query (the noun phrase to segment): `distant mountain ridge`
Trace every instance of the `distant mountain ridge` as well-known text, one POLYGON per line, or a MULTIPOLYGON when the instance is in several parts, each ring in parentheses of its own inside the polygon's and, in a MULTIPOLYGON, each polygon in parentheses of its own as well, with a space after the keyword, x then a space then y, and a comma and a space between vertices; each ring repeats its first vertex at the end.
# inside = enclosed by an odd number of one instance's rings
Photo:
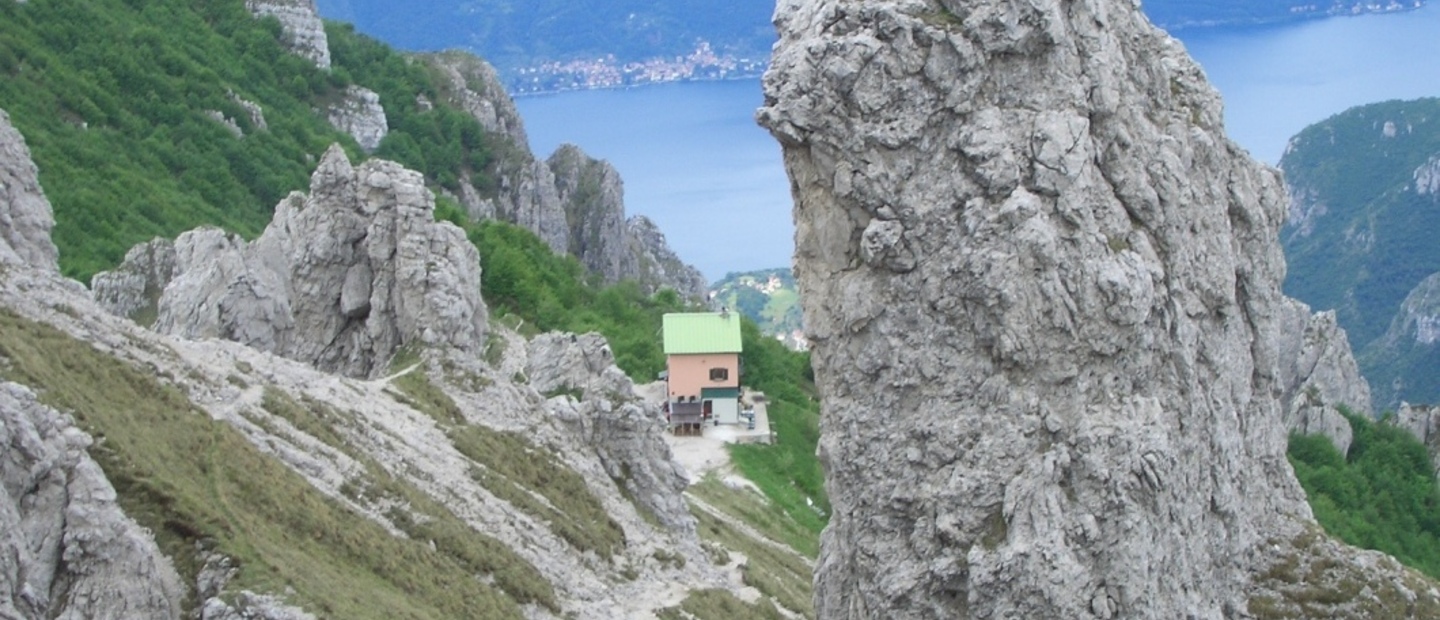
POLYGON ((1155 24, 1167 29, 1246 25, 1283 22, 1310 18, 1410 10, 1423 6, 1424 0, 1387 0, 1383 2, 1347 0, 1326 0, 1306 2, 1298 0, 1213 0, 1209 2, 1187 2, 1183 0, 1158 0, 1144 3, 1144 11, 1155 24))

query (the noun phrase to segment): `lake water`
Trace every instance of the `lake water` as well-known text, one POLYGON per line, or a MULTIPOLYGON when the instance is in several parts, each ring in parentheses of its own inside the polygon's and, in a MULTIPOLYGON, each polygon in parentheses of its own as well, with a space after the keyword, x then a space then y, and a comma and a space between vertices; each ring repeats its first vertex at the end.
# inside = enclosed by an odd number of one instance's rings
MULTIPOLYGON (((518 99, 535 153, 545 156, 563 142, 576 143, 593 156, 609 160, 625 179, 627 209, 655 219, 681 258, 697 266, 712 281, 729 273, 789 265, 793 246, 790 197, 777 143, 753 122, 753 112, 763 102, 759 80, 658 85, 625 90, 585 91, 518 99)), ((1415 12, 1318 20, 1279 26, 1199 30, 1177 33, 1225 98, 1230 136, 1261 160, 1277 163, 1289 138, 1308 125, 1355 105, 1391 99, 1440 95, 1440 1, 1415 12)))

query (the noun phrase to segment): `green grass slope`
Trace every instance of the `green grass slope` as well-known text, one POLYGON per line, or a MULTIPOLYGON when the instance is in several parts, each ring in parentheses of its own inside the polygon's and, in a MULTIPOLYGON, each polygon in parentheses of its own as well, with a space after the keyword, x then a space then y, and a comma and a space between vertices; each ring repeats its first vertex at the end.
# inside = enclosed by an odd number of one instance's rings
POLYGON ((430 112, 417 109, 417 94, 439 102, 433 76, 392 49, 332 23, 328 29, 335 67, 324 72, 282 47, 280 24, 272 18, 254 19, 240 0, 196 3, 180 0, 33 0, 25 3, 0 2, 0 105, 27 139, 56 216, 55 239, 65 274, 84 281, 97 271, 115 266, 133 244, 210 223, 252 237, 268 223, 274 204, 288 192, 305 188, 317 156, 334 141, 347 145, 353 159, 360 153, 352 139, 334 129, 317 112, 336 100, 343 88, 359 81, 379 93, 392 131, 378 153, 421 171, 436 184, 453 186, 467 172, 476 172, 476 185, 484 185, 489 150, 479 124, 461 111, 440 105, 430 112), (258 128, 240 101, 256 102, 263 110, 266 129, 258 128), (233 120, 245 136, 238 137, 210 116, 213 111, 233 120))

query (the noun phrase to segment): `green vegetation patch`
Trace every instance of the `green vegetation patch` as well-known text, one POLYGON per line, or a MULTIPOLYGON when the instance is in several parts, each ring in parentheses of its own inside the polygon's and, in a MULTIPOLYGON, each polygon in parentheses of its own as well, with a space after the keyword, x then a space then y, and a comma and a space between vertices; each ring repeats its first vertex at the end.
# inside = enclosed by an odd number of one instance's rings
POLYGON ((480 466, 472 469, 471 476, 491 493, 549 526, 555 534, 579 550, 610 556, 620 552, 626 543, 623 529, 611 517, 580 475, 563 464, 553 453, 539 448, 517 433, 496 431, 480 425, 469 424, 456 403, 429 380, 421 369, 393 380, 393 384, 403 392, 406 403, 434 418, 444 428, 456 450, 480 466))
MULTIPOLYGON (((240 569, 232 588, 278 593, 295 590, 289 600, 323 617, 434 619, 449 618, 522 618, 518 603, 534 602, 555 607, 535 569, 463 524, 436 519, 442 511, 424 507, 422 493, 409 496, 432 517, 425 537, 399 538, 319 492, 298 475, 256 449, 238 431, 198 410, 183 393, 49 326, 0 310, 0 354, 4 378, 35 388, 47 404, 74 415, 81 427, 98 439, 91 452, 114 485, 125 513, 153 532, 157 542, 191 584, 202 566, 196 544, 234 558, 240 569), (512 580, 510 571, 527 577, 512 580), (487 583, 493 577, 499 589, 487 583)), ((299 407, 272 395, 272 408, 299 407)), ((334 414, 311 414, 319 421, 334 414)))
POLYGON ((514 225, 493 220, 471 224, 460 214, 448 214, 453 220, 461 223, 480 252, 483 271, 482 296, 502 322, 515 316, 523 320, 525 331, 563 331, 575 333, 598 332, 605 336, 615 357, 616 364, 637 382, 651 382, 666 366, 660 335, 661 316, 669 312, 695 311, 671 289, 647 296, 636 283, 629 281, 603 287, 590 280, 584 269, 573 257, 556 254, 532 232, 514 225))
POLYGON ((762 599, 755 604, 746 603, 727 590, 708 589, 691 592, 679 606, 656 610, 656 615, 662 620, 730 620, 740 618, 751 620, 784 620, 788 618, 766 599, 762 599))
POLYGON ((1291 435, 1288 454, 1297 476, 1306 491, 1316 519, 1330 534, 1351 545, 1385 552, 1432 577, 1440 577, 1440 490, 1437 486, 1432 462, 1424 446, 1407 431, 1385 422, 1377 422, 1346 412, 1355 435, 1348 455, 1342 455, 1327 438, 1319 435, 1291 435))
POLYGON ((699 532, 703 541, 721 546, 744 555, 746 560, 743 570, 744 583, 755 588, 784 607, 811 619, 815 618, 813 603, 812 568, 798 553, 752 537, 723 521, 707 511, 691 504, 691 512, 699 520, 699 532))

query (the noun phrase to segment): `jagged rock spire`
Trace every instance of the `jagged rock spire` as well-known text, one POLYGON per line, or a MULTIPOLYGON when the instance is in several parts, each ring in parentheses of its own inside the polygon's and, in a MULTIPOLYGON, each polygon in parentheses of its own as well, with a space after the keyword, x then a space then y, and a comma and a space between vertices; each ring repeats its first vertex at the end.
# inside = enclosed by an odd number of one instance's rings
MULTIPOLYGON (((1277 318, 1284 263, 1276 236, 1285 206, 1278 172, 1254 162, 1224 136, 1220 99, 1178 43, 1150 25, 1134 3, 1124 0, 785 0, 775 14, 780 33, 759 119, 781 141, 796 200, 796 268, 823 406, 821 453, 834 510, 817 569, 817 610, 821 618, 1108 618, 1243 617, 1257 609, 1298 610, 1297 594, 1267 569, 1280 560, 1305 565, 1322 555, 1359 581, 1378 580, 1374 559, 1322 543, 1285 456, 1277 318)), ((1357 597, 1326 609, 1326 614, 1362 616, 1357 597)))

